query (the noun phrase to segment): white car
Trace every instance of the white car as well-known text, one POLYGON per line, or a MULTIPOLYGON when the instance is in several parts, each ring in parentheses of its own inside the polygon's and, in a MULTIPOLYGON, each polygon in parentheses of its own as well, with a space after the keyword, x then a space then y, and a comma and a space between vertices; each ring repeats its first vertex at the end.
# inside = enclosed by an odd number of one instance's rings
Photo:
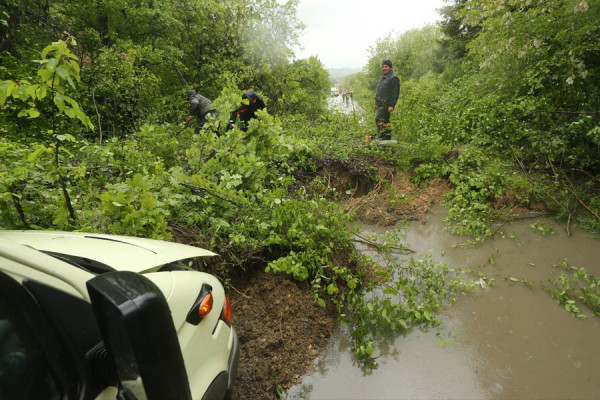
POLYGON ((213 275, 188 269, 185 262, 194 258, 214 256, 209 251, 187 245, 148 239, 100 234, 44 231, 0 231, 0 399, 218 399, 229 398, 239 362, 239 344, 231 319, 231 305, 219 280, 213 275))

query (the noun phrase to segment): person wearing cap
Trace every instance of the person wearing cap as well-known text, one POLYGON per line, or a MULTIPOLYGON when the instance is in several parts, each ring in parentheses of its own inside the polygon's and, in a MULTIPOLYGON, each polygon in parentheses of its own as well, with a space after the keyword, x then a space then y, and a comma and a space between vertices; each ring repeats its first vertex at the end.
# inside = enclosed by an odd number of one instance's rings
POLYGON ((195 130, 196 135, 208 121, 208 116, 213 115, 218 115, 218 112, 214 108, 212 101, 199 94, 197 94, 195 90, 188 90, 187 93, 188 100, 190 101, 190 109, 188 119, 190 122, 194 117, 198 117, 198 124, 195 130))
POLYGON ((227 131, 232 130, 238 117, 239 117, 239 126, 242 131, 247 131, 249 122, 251 119, 256 118, 256 112, 265 108, 265 104, 261 96, 252 90, 246 90, 242 96, 242 102, 241 106, 232 112, 231 112, 229 121, 226 129, 227 131))
POLYGON ((375 100, 376 106, 376 113, 375 120, 377 127, 377 135, 380 140, 387 140, 391 139, 391 135, 390 114, 395 108, 399 95, 400 86, 399 79, 394 73, 392 69, 392 63, 389 59, 382 62, 382 75, 377 84, 375 100))

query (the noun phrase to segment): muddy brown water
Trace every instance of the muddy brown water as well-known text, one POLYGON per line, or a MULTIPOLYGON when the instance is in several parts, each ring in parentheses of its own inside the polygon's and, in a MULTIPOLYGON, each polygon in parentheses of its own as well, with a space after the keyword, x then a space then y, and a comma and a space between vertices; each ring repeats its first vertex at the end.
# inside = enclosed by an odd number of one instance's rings
MULTIPOLYGON (((370 374, 364 374, 352 359, 348 333, 343 327, 338 329, 325 353, 321 354, 301 384, 288 390, 288 399, 583 399, 600 398, 600 318, 592 316, 588 309, 581 308, 589 317, 584 320, 572 317, 540 286, 563 270, 551 267, 566 258, 570 265, 582 267, 596 277, 600 276, 600 239, 575 228, 573 236, 567 237, 563 227, 546 218, 525 219, 504 226, 505 238, 497 238, 475 248, 466 249, 456 245, 465 241, 443 231, 445 211, 440 206, 429 215, 426 224, 416 223, 405 229, 407 245, 418 252, 431 254, 434 259, 455 267, 470 267, 496 280, 496 287, 479 288, 475 293, 460 297, 457 303, 442 311, 441 318, 445 325, 442 331, 454 343, 443 346, 438 345, 435 330, 427 332, 415 329, 393 340, 393 344, 379 351, 379 367, 370 374), (554 234, 544 236, 530 228, 531 223, 553 226, 554 234), (504 278, 511 277, 532 282, 532 288, 520 283, 512 284, 504 278), (493 264, 488 262, 493 254, 493 264)), ((380 228, 364 226, 365 232, 381 232, 380 228)))

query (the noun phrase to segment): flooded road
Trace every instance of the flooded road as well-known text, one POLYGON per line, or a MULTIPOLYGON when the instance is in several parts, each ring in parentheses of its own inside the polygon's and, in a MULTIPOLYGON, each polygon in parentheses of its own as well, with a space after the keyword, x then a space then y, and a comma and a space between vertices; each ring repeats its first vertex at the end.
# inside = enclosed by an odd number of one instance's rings
MULTIPOLYGON (((552 266, 567 260, 568 264, 583 267, 593 276, 600 277, 600 240, 577 229, 572 237, 567 237, 562 226, 544 218, 522 220, 503 227, 505 237, 491 240, 475 248, 466 249, 456 245, 465 241, 443 231, 443 208, 435 208, 425 225, 417 222, 405 230, 407 246, 420 253, 430 253, 434 259, 454 267, 469 268, 497 281, 495 287, 486 287, 462 297, 440 315, 444 325, 442 334, 453 342, 440 347, 435 329, 427 333, 417 329, 394 339, 390 347, 382 349, 378 359, 379 367, 370 374, 364 374, 353 361, 348 334, 343 327, 337 331, 327 351, 321 355, 301 385, 290 389, 287 399, 531 399, 600 398, 600 319, 582 307, 588 319, 577 319, 565 311, 541 285, 565 271, 552 266), (543 234, 530 228, 531 224, 552 228, 554 234, 543 234)), ((382 228, 364 227, 365 231, 378 232, 382 228)))
POLYGON ((348 114, 354 111, 361 111, 362 109, 355 101, 348 99, 345 103, 341 95, 333 97, 329 97, 327 100, 327 105, 330 110, 334 110, 342 112, 348 114))

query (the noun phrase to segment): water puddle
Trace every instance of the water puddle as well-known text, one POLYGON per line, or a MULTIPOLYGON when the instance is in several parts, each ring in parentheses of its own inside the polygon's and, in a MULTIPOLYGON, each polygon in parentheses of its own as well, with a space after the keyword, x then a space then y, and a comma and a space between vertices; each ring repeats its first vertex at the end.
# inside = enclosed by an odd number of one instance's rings
MULTIPOLYGON (((443 333, 453 344, 439 346, 435 330, 427 332, 415 329, 396 339, 379 354, 379 367, 370 374, 364 374, 353 360, 347 333, 343 327, 337 331, 328 348, 318 359, 301 384, 289 390, 287 399, 504 399, 527 398, 536 399, 597 398, 600 393, 600 318, 592 316, 589 310, 581 309, 590 316, 586 319, 577 319, 563 309, 540 285, 564 271, 551 267, 567 259, 569 264, 583 267, 593 276, 600 277, 600 240, 584 232, 575 230, 572 237, 568 237, 561 226, 546 218, 526 219, 504 226, 505 237, 489 241, 476 248, 462 248, 456 245, 465 241, 443 231, 443 208, 435 208, 425 224, 417 223, 406 229, 406 244, 416 252, 432 254, 434 259, 455 267, 470 268, 496 280, 496 286, 483 288, 474 293, 463 297, 442 313, 441 318, 445 325, 443 333), (530 224, 552 228, 554 234, 543 235, 531 229, 530 224)), ((364 227, 366 232, 379 232, 382 228, 364 227)))

